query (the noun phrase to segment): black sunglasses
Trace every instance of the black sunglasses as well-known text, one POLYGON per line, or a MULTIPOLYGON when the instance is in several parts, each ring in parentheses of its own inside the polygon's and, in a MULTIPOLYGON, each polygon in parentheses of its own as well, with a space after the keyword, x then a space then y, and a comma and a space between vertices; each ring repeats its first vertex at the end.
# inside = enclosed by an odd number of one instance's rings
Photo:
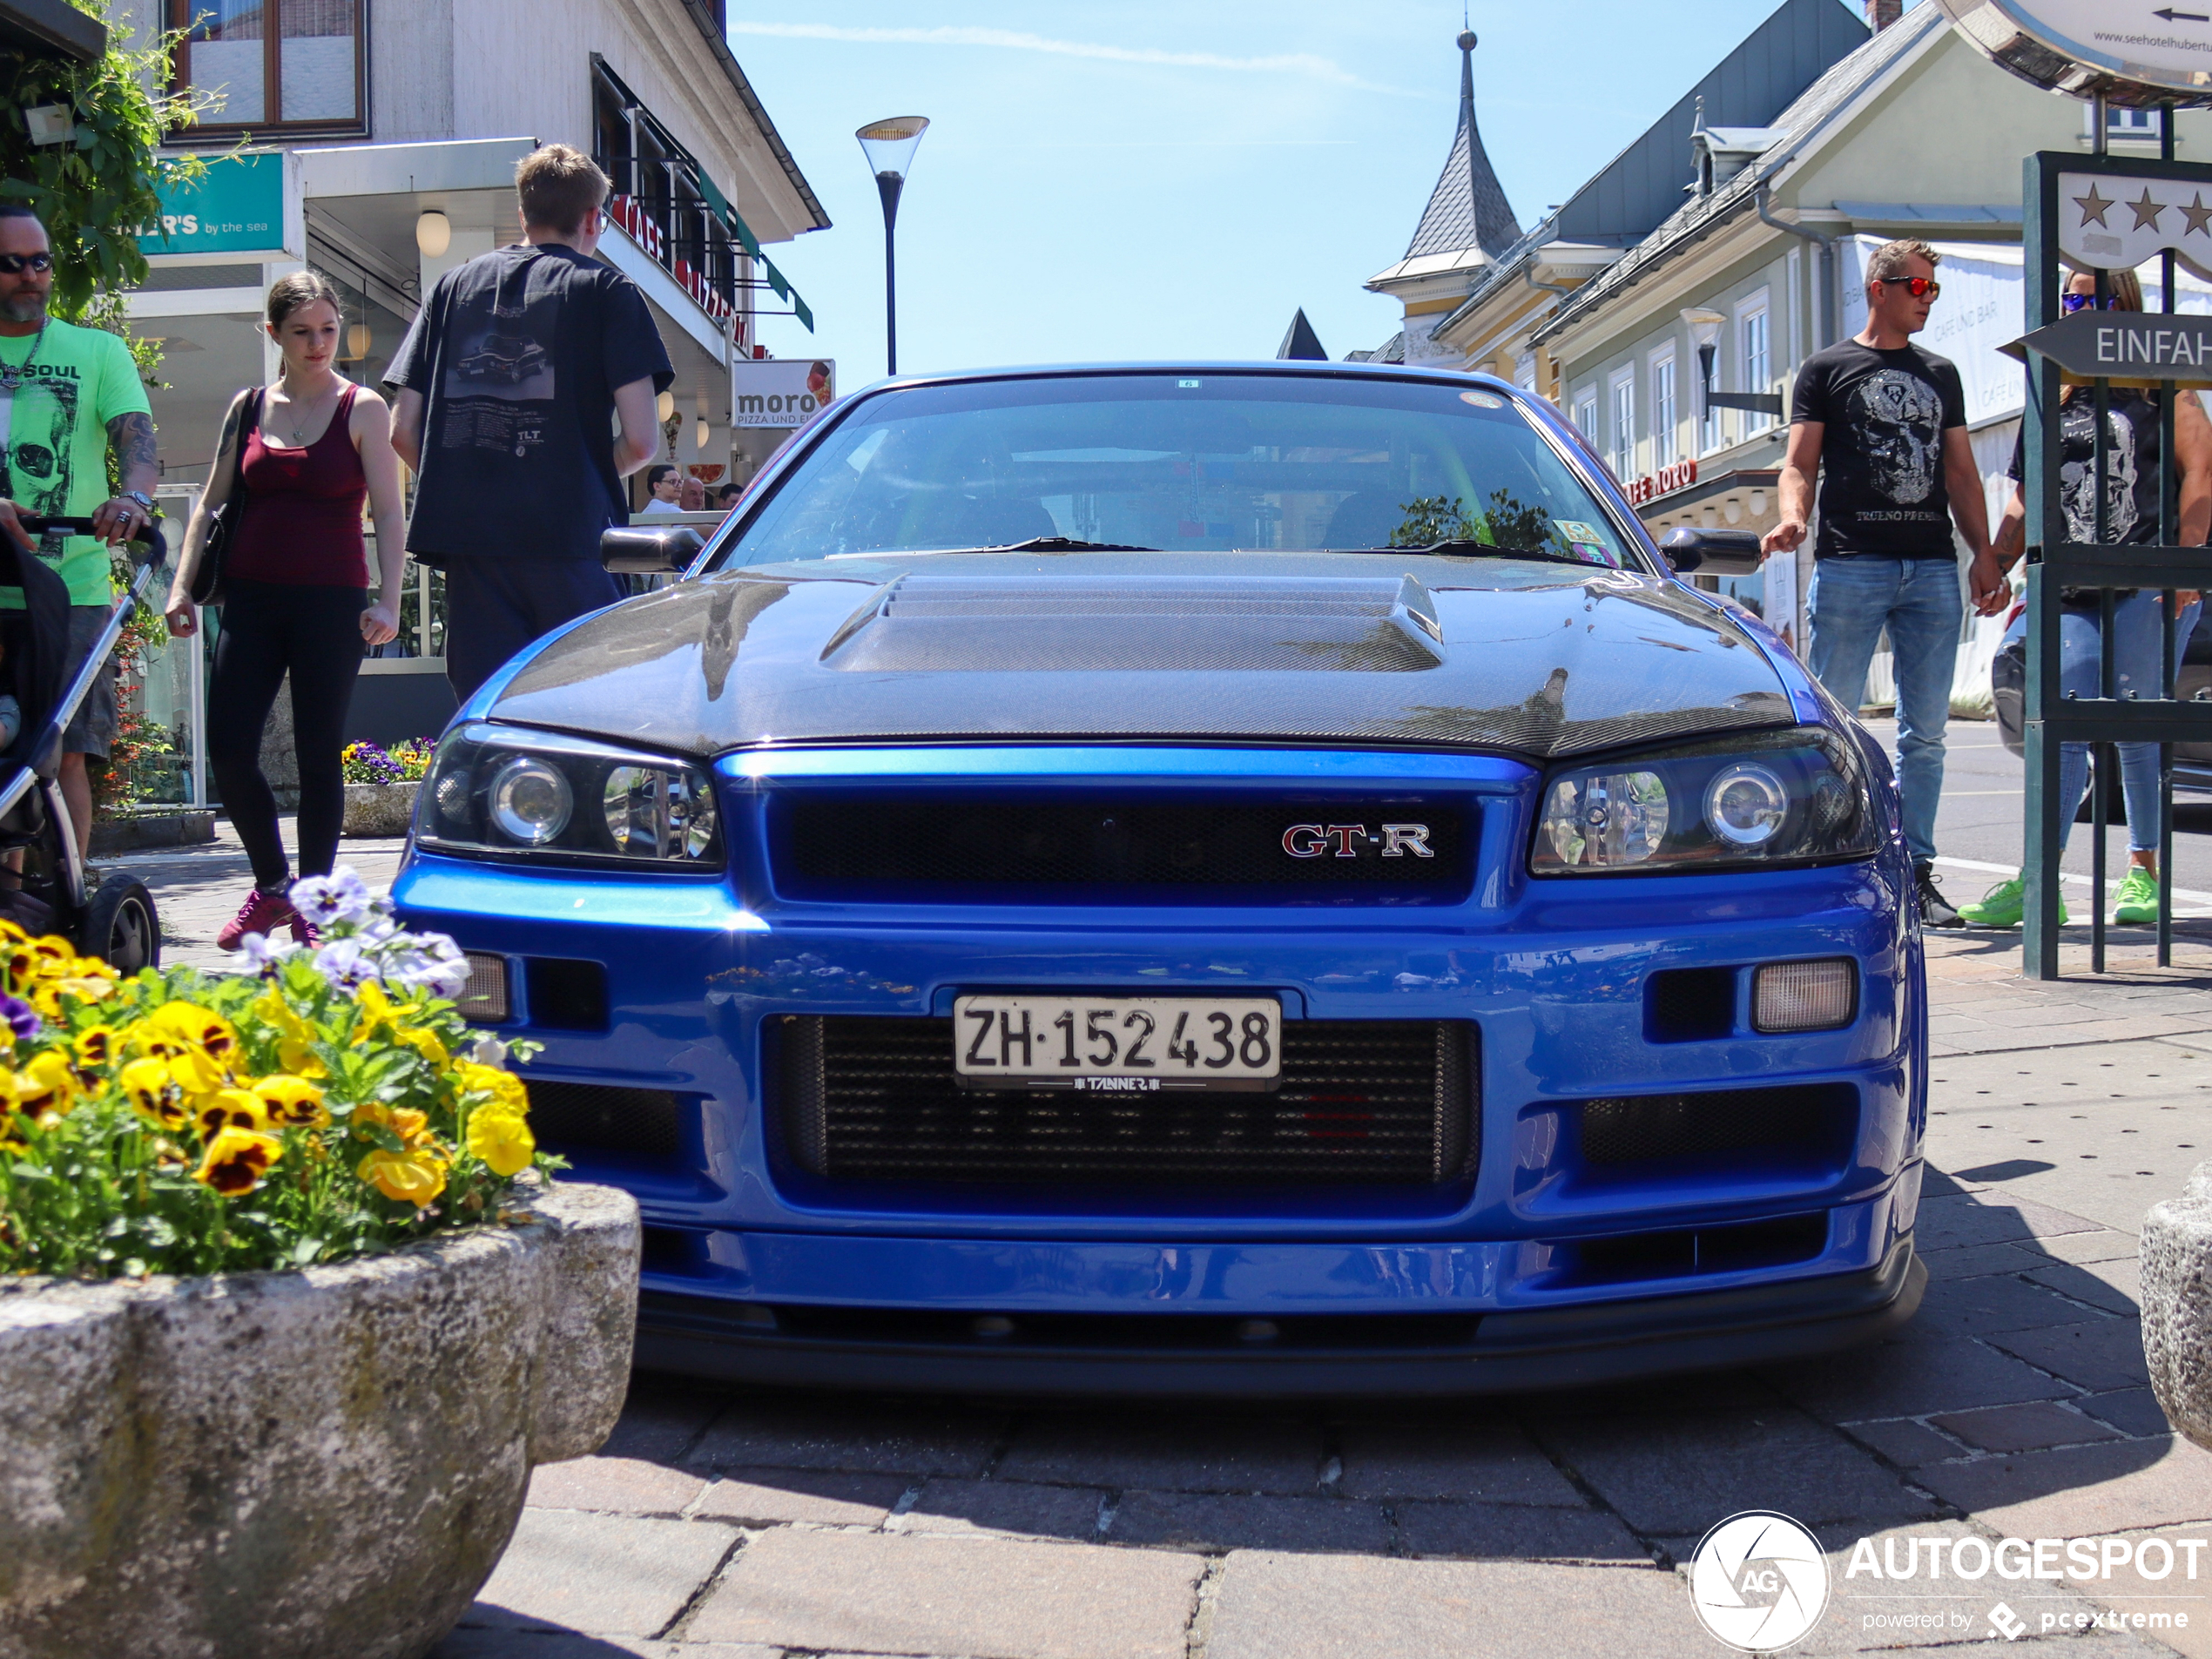
POLYGON ((0 254, 0 272, 9 275, 21 274, 26 268, 36 273, 43 273, 51 270, 53 263, 52 256, 46 252, 30 254, 0 254))

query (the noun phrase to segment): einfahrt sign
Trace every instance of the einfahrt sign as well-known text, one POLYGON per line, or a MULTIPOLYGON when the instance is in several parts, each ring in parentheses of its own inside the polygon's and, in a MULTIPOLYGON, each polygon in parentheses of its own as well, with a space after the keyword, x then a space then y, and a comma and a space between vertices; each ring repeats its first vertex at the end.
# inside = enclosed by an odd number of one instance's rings
POLYGON ((2181 384, 2212 385, 2212 317, 2093 310, 2075 312, 2000 349, 2024 361, 2028 350, 2045 355, 2073 376, 2139 381, 2173 381, 2181 384))

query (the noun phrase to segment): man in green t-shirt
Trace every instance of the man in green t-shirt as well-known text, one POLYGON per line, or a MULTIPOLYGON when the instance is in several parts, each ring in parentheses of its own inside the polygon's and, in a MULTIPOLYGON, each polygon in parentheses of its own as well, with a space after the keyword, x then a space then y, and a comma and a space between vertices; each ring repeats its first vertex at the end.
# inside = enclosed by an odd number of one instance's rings
MULTIPOLYGON (((150 523, 159 471, 154 428, 142 378, 120 337, 49 318, 47 310, 52 283, 51 247, 45 228, 29 208, 0 202, 0 431, 6 438, 0 477, 0 528, 27 551, 40 552, 18 516, 90 517, 99 534, 68 538, 56 566, 71 596, 69 678, 79 671, 113 604, 108 549, 138 536, 150 523), (122 492, 111 497, 106 470, 111 447, 122 477, 122 492)), ((81 852, 90 851, 91 803, 85 756, 106 757, 118 725, 112 663, 98 678, 65 732, 59 779, 81 852)))

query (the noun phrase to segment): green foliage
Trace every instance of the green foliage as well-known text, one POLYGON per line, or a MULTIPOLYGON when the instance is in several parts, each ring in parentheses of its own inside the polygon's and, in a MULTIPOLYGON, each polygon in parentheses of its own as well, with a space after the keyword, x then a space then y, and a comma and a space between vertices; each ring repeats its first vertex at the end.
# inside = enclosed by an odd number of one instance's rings
MULTIPOLYGON (((145 51, 128 51, 113 46, 91 64, 0 51, 0 196, 24 202, 37 212, 48 228, 56 257, 52 311, 65 320, 114 327, 111 316, 88 314, 98 300, 142 284, 148 268, 135 233, 159 216, 159 185, 203 175, 206 164, 196 158, 165 162, 157 151, 171 134, 193 123, 209 101, 200 96, 148 91, 166 85, 180 31, 171 31, 145 51), (71 142, 43 146, 31 145, 24 109, 57 103, 70 105, 76 131, 71 142)), ((96 0, 72 0, 79 10, 105 20, 96 0)))
POLYGON ((1550 516, 1546 508, 1521 504, 1502 487, 1486 499, 1481 539, 1499 547, 1535 551, 1552 550, 1553 532, 1550 516))
POLYGON ((1476 538, 1476 528, 1467 514, 1464 498, 1453 499, 1440 495, 1418 498, 1400 504, 1400 510, 1406 516, 1398 528, 1393 531, 1389 544, 1393 547, 1420 547, 1449 541, 1470 541, 1476 538))

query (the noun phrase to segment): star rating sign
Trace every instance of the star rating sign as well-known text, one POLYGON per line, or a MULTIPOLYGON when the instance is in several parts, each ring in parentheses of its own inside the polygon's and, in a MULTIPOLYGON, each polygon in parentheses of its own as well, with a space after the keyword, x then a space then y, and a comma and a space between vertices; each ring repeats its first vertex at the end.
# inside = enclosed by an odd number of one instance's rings
POLYGON ((2106 226, 2105 213, 2114 204, 2112 199, 2101 198, 2095 185, 2093 182, 2086 197, 2074 199, 2081 214, 2081 223, 2085 226, 2091 224, 2106 226))
POLYGON ((2160 217, 2164 210, 2163 205, 2152 201, 2147 185, 2140 200, 2124 204, 2135 215, 2133 229, 2158 228, 2160 217))
POLYGON ((2203 204, 2201 190, 2195 195, 2191 205, 2176 206, 2188 222, 2184 235, 2201 233, 2212 237, 2212 207, 2203 204))

